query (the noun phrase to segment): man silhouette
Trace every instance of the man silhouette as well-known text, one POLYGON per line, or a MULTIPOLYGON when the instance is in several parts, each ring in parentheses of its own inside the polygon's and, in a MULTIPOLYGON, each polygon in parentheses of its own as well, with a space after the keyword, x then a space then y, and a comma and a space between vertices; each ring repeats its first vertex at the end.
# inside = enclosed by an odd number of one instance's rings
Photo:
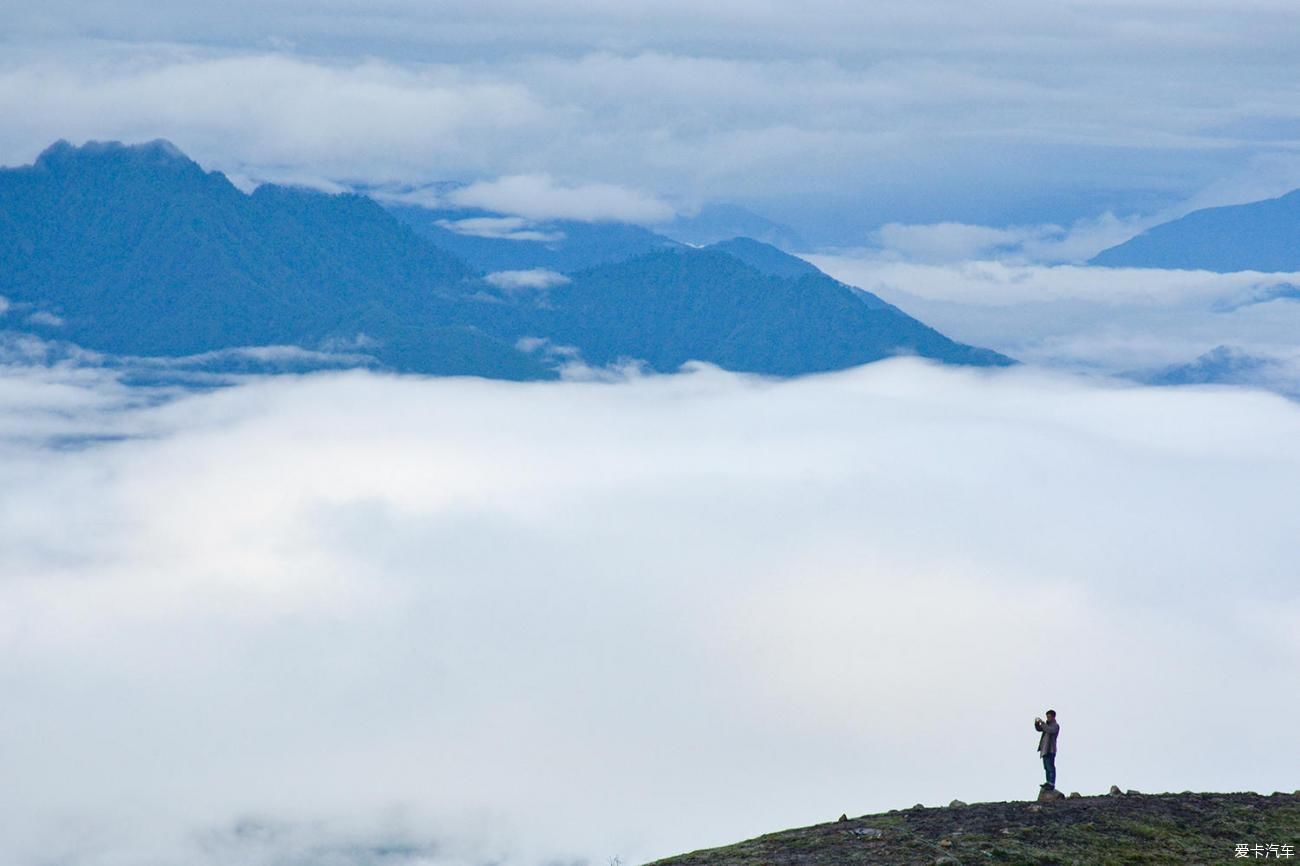
POLYGON ((1041 718, 1035 718, 1034 723, 1035 730, 1041 732, 1038 748, 1043 764, 1046 775, 1046 781, 1041 787, 1054 790, 1056 775, 1055 759, 1057 750, 1057 743, 1060 727, 1056 720, 1056 711, 1049 709, 1046 713, 1046 722, 1041 718))

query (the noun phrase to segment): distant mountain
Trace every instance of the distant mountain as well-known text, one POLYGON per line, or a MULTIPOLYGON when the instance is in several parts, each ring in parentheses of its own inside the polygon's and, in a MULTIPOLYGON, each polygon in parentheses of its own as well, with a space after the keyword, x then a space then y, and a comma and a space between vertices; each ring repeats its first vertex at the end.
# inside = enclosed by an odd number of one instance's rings
POLYGON ((696 246, 706 246, 737 237, 749 237, 787 251, 807 251, 808 245, 793 228, 769 219, 737 205, 725 203, 713 203, 704 206, 696 214, 679 216, 673 221, 657 228, 661 234, 678 241, 696 246))
POLYGON ((1187 363, 1167 367, 1145 378, 1148 383, 1159 385, 1177 385, 1223 383, 1227 382, 1240 383, 1243 378, 1248 378, 1268 366, 1268 360, 1228 346, 1219 346, 1187 363))
POLYGON ((313 348, 368 339, 381 362, 396 369, 436 373, 475 373, 521 379, 549 375, 545 366, 506 343, 462 324, 455 311, 478 283, 471 267, 421 239, 368 198, 352 195, 335 196, 266 184, 247 196, 217 172, 206 173, 166 141, 137 146, 95 143, 78 149, 61 142, 44 151, 33 166, 0 173, 0 294, 61 322, 56 336, 100 351, 132 355, 185 356, 240 346, 290 344, 313 348))
POLYGON ((807 261, 786 253, 772 246, 747 237, 736 237, 710 245, 708 249, 725 253, 747 264, 762 273, 772 276, 788 278, 795 278, 822 273, 816 267, 807 261))
POLYGON ((1300 356, 1282 357, 1251 353, 1239 348, 1221 345, 1184 364, 1173 365, 1148 374, 1139 374, 1134 377, 1147 384, 1167 386, 1182 385, 1214 384, 1257 387, 1272 390, 1285 396, 1300 399, 1300 356))
POLYGON ((462 374, 517 379, 553 377, 575 349, 589 364, 636 360, 668 372, 693 359, 736 370, 785 375, 837 369, 904 353, 952 363, 994 366, 1011 362, 997 353, 958 344, 875 297, 837 282, 807 263, 751 239, 732 239, 708 249, 689 248, 628 225, 553 224, 565 240, 510 237, 539 229, 462 213, 455 219, 490 221, 445 227, 451 217, 390 211, 365 196, 327 194, 269 184, 245 195, 219 173, 204 171, 166 141, 135 146, 55 144, 29 166, 0 172, 0 329, 36 334, 68 358, 76 346, 128 359, 148 376, 365 366, 434 374, 462 374), (566 272, 540 280, 484 278, 480 272, 539 268, 566 272), (505 234, 491 239, 466 232, 505 234))
POLYGON ((1089 264, 1113 267, 1192 269, 1225 272, 1249 270, 1265 272, 1300 272, 1300 189, 1278 198, 1241 205, 1211 208, 1195 211, 1179 219, 1156 226, 1124 243, 1100 252, 1089 264))
POLYGON ((399 220, 441 249, 447 251, 483 272, 541 269, 563 272, 579 270, 626 259, 656 250, 680 245, 675 241, 636 225, 604 222, 590 223, 562 220, 535 222, 483 211, 434 209, 405 204, 390 204, 388 208, 399 220))
POLYGON ((1216 312, 1228 313, 1247 307, 1278 302, 1300 302, 1300 285, 1287 281, 1258 284, 1245 294, 1237 297, 1221 299, 1211 307, 1216 312))
MULTIPOLYGON (((624 358, 644 359, 655 370, 674 370, 687 360, 709 361, 728 369, 787 375, 841 369, 896 355, 916 355, 955 364, 1004 365, 1012 362, 997 353, 956 343, 875 296, 843 284, 814 269, 795 277, 764 273, 722 249, 682 248, 662 251, 571 275, 571 281, 549 289, 545 305, 531 312, 524 326, 559 343, 578 346, 588 361, 602 365, 624 358)), ((786 254, 767 246, 767 261, 786 254)))

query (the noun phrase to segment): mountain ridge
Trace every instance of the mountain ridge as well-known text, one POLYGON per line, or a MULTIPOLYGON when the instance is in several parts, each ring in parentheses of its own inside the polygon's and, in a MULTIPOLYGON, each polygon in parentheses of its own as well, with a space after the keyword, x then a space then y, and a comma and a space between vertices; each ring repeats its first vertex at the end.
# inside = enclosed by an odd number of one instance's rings
MULTIPOLYGON (((265 185, 246 195, 219 172, 206 172, 165 141, 133 146, 99 142, 77 149, 63 141, 46 150, 31 167, 0 172, 0 212, 5 215, 0 240, 0 295, 28 304, 62 322, 52 334, 98 351, 130 355, 184 356, 239 346, 292 344, 312 347, 381 328, 401 334, 404 321, 435 316, 453 302, 448 289, 477 277, 463 262, 419 241, 369 198, 265 185)), ((448 355, 435 341, 422 346, 396 339, 382 355, 393 367, 455 373, 463 344, 448 355)), ((511 346, 483 346, 481 351, 499 353, 515 375, 542 375, 525 356, 513 359, 511 346)), ((485 343, 470 332, 440 335, 460 343, 485 343)))
POLYGON ((1102 251, 1087 263, 1098 266, 1205 270, 1216 272, 1257 271, 1271 273, 1300 271, 1300 190, 1294 190, 1279 197, 1242 204, 1200 209, 1174 220, 1157 225, 1122 243, 1102 251))
POLYGON ((1225 862, 1238 858, 1238 845, 1247 845, 1247 856, 1258 860, 1271 844, 1275 859, 1287 844, 1295 856, 1300 856, 1300 790, 1292 794, 1218 793, 1141 794, 1131 790, 1125 794, 1065 798, 1044 803, 1019 801, 967 804, 954 801, 949 807, 915 807, 773 833, 724 847, 696 851, 656 861, 652 866, 846 866, 850 864, 901 866, 994 863, 1016 866, 1140 864, 1179 866, 1225 862))
POLYGON ((707 360, 731 370, 785 375, 841 369, 902 354, 912 354, 952 363, 999 367, 1011 362, 994 352, 957 343, 873 296, 816 271, 793 279, 765 273, 720 249, 668 249, 572 275, 572 282, 551 289, 550 304, 570 314, 563 321, 553 317, 545 329, 561 341, 582 347, 585 358, 602 365, 629 354, 647 360, 655 370, 674 369, 689 360, 707 360), (601 302, 615 285, 634 283, 640 290, 626 303, 611 307, 601 302), (705 342, 714 349, 710 359, 693 357, 690 348, 705 342), (745 285, 744 293, 725 290, 733 285, 745 285), (609 335, 620 335, 617 343, 609 341, 609 335), (795 320, 806 327, 788 327, 795 320))
POLYGON ((739 371, 786 376, 837 369, 904 353, 948 363, 1001 366, 1012 362, 995 352, 959 344, 873 296, 837 282, 803 260, 756 241, 734 239, 704 250, 686 246, 634 227, 599 227, 565 261, 568 272, 527 274, 521 283, 484 278, 531 262, 519 254, 557 254, 544 244, 498 239, 471 264, 434 240, 458 235, 433 222, 422 231, 366 195, 324 192, 266 184, 246 194, 219 172, 206 172, 171 143, 160 140, 138 145, 98 142, 76 147, 63 140, 46 149, 32 166, 0 170, 0 290, 12 308, 0 328, 22 321, 27 331, 101 352, 127 356, 191 357, 256 346, 297 346, 314 353, 340 344, 374 358, 381 369, 440 375, 475 375, 512 379, 555 378, 562 362, 535 346, 548 345, 596 365, 639 360, 654 371, 669 372, 694 359, 739 371))

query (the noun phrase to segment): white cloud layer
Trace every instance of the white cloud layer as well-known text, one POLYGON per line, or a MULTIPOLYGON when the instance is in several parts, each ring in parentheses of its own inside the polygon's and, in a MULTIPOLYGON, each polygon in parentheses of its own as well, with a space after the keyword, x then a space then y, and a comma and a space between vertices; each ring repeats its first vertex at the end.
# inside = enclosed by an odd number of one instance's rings
POLYGON ((487 274, 484 279, 490 284, 496 287, 508 290, 542 290, 566 283, 570 281, 569 277, 557 272, 542 268, 523 270, 500 271, 487 274))
POLYGON ((675 213, 672 207, 648 195, 609 184, 560 185, 548 175, 516 175, 478 182, 454 190, 447 195, 447 200, 464 207, 475 207, 537 220, 613 221, 633 223, 655 223, 670 220, 675 213))
POLYGON ((949 222, 916 225, 888 223, 873 233, 873 239, 882 256, 923 263, 963 262, 986 259, 1024 263, 1071 263, 1084 262, 1103 250, 1121 243, 1159 222, 1182 215, 1177 213, 1141 218, 1120 218, 1109 212, 1099 217, 1077 221, 1068 228, 1052 224, 1041 225, 998 227, 949 222))
POLYGON ((1051 704, 1062 714, 1061 785, 1079 791, 1292 788, 1294 779, 1256 700, 1276 719, 1297 714, 1297 489, 1300 485, 1300 406, 1260 393, 1116 388, 1018 370, 984 374, 901 361, 779 384, 699 368, 687 375, 532 385, 350 373, 283 378, 161 402, 95 371, 8 366, 0 377, 0 675, 5 694, 0 860, 13 864, 360 864, 379 845, 401 866, 648 858, 800 824, 912 804, 1032 796, 1039 780, 1029 719, 1051 704))
POLYGON ((1033 265, 991 261, 927 264, 897 260, 874 251, 856 256, 809 256, 810 260, 837 278, 877 294, 952 337, 1002 351, 1022 361, 1112 374, 1146 371, 1187 362, 1219 346, 1230 346, 1275 362, 1256 384, 1300 395, 1300 378, 1285 380, 1286 371, 1294 369, 1289 360, 1300 347, 1300 274, 1230 273, 1033 265))
MULTIPOLYGON (((311 4, 232 2, 221 17, 189 0, 166 4, 118 3, 99 11, 74 0, 0 5, 7 32, 0 63, 0 163, 23 163, 56 138, 171 138, 207 165, 255 177, 412 182, 550 175, 562 189, 601 183, 685 204, 723 197, 777 208, 777 220, 800 215, 823 227, 846 221, 859 244, 868 226, 946 221, 1070 226, 1078 217, 1154 212, 1189 198, 1202 205, 1274 194, 1300 184, 1300 101, 1292 85, 1291 37, 1300 20, 1295 4, 1199 2, 1173 25, 1165 2, 1042 4, 1005 0, 975 11, 941 0, 855 4, 821 0, 795 7, 730 3, 449 3, 432 10, 416 2, 311 4)), ((660 219, 653 205, 630 194, 614 210, 651 208, 637 220, 660 219)))
POLYGON ((474 217, 451 220, 447 219, 439 220, 437 224, 441 227, 458 234, 477 237, 524 241, 551 242, 563 240, 565 236, 564 232, 539 230, 532 222, 521 217, 474 217))
POLYGON ((280 55, 237 55, 152 46, 146 50, 92 50, 76 59, 54 53, 0 62, 0 107, 9 118, 0 148, 0 163, 21 164, 56 139, 112 138, 137 141, 159 136, 169 138, 206 166, 236 174, 330 188, 332 180, 407 181, 439 172, 492 171, 494 151, 482 148, 486 140, 535 134, 546 112, 526 87, 514 83, 476 80, 450 67, 396 65, 378 60, 332 63, 280 55))

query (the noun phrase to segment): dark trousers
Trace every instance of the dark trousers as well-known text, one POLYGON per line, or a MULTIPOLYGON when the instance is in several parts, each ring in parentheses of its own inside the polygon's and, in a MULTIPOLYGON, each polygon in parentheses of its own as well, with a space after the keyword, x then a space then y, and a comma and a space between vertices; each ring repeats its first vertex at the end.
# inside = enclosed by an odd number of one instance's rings
POLYGON ((1046 776, 1047 785, 1054 786, 1056 778, 1055 753, 1047 753, 1042 756, 1042 760, 1046 776))

